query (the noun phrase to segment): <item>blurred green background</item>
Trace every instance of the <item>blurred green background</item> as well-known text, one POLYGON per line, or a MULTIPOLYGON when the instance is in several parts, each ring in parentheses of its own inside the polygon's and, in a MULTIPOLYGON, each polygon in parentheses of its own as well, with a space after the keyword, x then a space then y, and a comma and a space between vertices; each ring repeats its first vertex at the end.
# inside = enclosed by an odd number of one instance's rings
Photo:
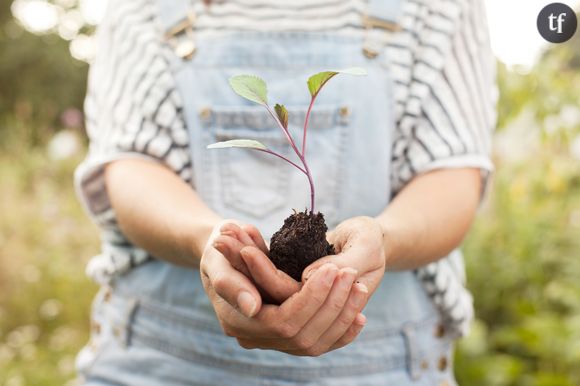
MULTIPOLYGON (((472 334, 460 343, 456 357, 456 373, 461 384, 475 386, 580 386, 580 32, 573 40, 547 49, 533 67, 523 71, 499 64, 499 128, 495 138, 495 161, 497 169, 486 201, 465 246, 470 286, 475 296, 477 315, 472 334)), ((74 355, 87 340, 89 303, 97 288, 83 275, 85 262, 98 251, 97 229, 88 221, 75 197, 72 185, 72 172, 86 151, 81 112, 88 65, 82 59, 90 58, 92 23, 83 18, 76 0, 50 1, 60 21, 43 33, 31 33, 12 16, 18 12, 9 0, 0 0, 0 386, 74 385, 74 355)))

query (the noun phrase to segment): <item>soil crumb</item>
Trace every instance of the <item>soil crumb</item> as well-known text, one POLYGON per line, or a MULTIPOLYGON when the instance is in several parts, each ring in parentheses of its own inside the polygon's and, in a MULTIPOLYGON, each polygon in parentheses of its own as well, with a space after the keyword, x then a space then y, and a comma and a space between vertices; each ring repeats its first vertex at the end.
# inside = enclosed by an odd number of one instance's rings
POLYGON ((304 269, 313 262, 322 257, 335 254, 335 249, 326 239, 326 233, 328 229, 322 213, 311 213, 305 212, 296 212, 284 220, 284 226, 272 236, 270 244, 270 252, 269 257, 277 268, 285 272, 296 280, 301 282, 301 276, 304 269))

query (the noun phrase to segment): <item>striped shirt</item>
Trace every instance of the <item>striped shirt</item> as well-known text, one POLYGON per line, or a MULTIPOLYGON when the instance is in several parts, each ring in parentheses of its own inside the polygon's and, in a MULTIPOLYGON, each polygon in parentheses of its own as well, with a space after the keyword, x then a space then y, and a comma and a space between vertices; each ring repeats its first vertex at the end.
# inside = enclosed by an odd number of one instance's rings
MULTIPOLYGON (((415 176, 434 169, 468 167, 481 168, 484 179, 492 168, 489 156, 491 134, 495 126, 496 93, 494 60, 491 54, 482 0, 407 0, 403 2, 402 30, 389 36, 386 48, 394 89, 396 121, 392 153, 391 181, 394 195, 415 176)), ((87 269, 89 276, 103 284, 150 258, 147 252, 131 244, 119 229, 109 201, 103 176, 103 166, 113 160, 130 157, 145 157, 165 164, 184 180, 190 182, 192 169, 181 99, 169 68, 169 59, 174 53, 161 39, 163 33, 156 17, 155 3, 150 0, 127 0, 110 6, 97 34, 97 56, 91 65, 85 109, 90 146, 87 158, 78 168, 75 177, 78 194, 90 215, 102 230, 102 253, 91 260, 87 269)), ((363 33, 362 17, 367 6, 366 0, 238 0, 216 1, 209 7, 197 0, 192 3, 197 14, 196 34, 197 40, 238 30, 283 31, 332 31, 339 34, 354 35, 363 33)), ((462 260, 457 250, 449 257, 419 269, 417 274, 443 315, 463 334, 472 313, 471 297, 464 287, 462 260)))

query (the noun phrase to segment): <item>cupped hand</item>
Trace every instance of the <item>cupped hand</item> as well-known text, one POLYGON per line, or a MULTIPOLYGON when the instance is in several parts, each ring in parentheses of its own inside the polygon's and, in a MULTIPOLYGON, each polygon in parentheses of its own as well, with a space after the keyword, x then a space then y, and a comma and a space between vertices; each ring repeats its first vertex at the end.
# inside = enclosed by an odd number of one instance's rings
MULTIPOLYGON (((256 228, 249 226, 239 226, 235 224, 225 224, 219 227, 221 235, 213 238, 213 250, 227 256, 230 266, 240 273, 244 272, 261 285, 262 289, 272 293, 271 297, 277 299, 281 305, 261 304, 260 310, 254 315, 244 314, 241 306, 236 310, 235 303, 225 300, 220 293, 232 292, 232 287, 218 283, 217 289, 211 278, 215 267, 213 261, 220 262, 210 249, 202 258, 202 279, 222 327, 227 334, 236 338, 242 347, 251 348, 273 349, 296 355, 304 355, 315 356, 344 346, 353 341, 360 332, 366 322, 366 318, 360 313, 368 298, 368 290, 364 284, 354 284, 358 272, 350 268, 339 269, 333 264, 322 265, 304 286, 296 282, 283 272, 276 269, 265 254, 267 248, 256 228), (208 265, 203 264, 206 256, 208 265)), ((223 294, 230 299, 237 299, 233 294, 223 294)))

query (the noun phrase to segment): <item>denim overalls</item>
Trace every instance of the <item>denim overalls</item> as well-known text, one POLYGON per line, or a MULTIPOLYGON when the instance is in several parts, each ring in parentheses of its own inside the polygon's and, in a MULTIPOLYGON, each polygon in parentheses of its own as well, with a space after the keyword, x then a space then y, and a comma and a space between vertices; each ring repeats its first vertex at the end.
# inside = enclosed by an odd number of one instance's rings
MULTIPOLYGON (((306 81, 310 75, 323 70, 360 66, 368 71, 367 77, 340 76, 331 81, 318 98, 311 120, 307 148, 307 158, 314 176, 317 209, 325 214, 330 229, 352 216, 376 216, 387 206, 390 196, 390 162, 394 119, 388 62, 381 51, 377 57, 363 54, 363 50, 378 43, 369 39, 382 33, 365 34, 346 36, 331 32, 240 32, 196 41, 196 51, 188 61, 176 55, 171 66, 184 103, 184 112, 190 132, 191 154, 194 167, 193 186, 207 204, 225 218, 233 218, 257 225, 267 241, 293 209, 302 210, 308 206, 309 186, 303 175, 278 159, 246 149, 207 150, 206 146, 214 142, 240 138, 256 139, 291 158, 291 150, 282 134, 261 106, 250 104, 230 90, 228 77, 239 74, 255 74, 268 81, 269 101, 287 105, 293 135, 299 144, 301 127, 309 100, 306 81)), ((357 340, 349 346, 316 358, 294 356, 270 350, 244 350, 234 339, 224 335, 202 286, 199 273, 156 260, 138 267, 100 291, 93 306, 93 341, 79 355, 77 363, 87 385, 328 385, 455 385, 451 365, 452 340, 439 328, 439 316, 413 272, 388 272, 364 311, 369 321, 357 340)), ((190 4, 187 0, 158 0, 159 20, 168 29, 184 17, 190 4)), ((400 1, 371 1, 368 15, 385 20, 396 20, 401 8, 400 1)))

